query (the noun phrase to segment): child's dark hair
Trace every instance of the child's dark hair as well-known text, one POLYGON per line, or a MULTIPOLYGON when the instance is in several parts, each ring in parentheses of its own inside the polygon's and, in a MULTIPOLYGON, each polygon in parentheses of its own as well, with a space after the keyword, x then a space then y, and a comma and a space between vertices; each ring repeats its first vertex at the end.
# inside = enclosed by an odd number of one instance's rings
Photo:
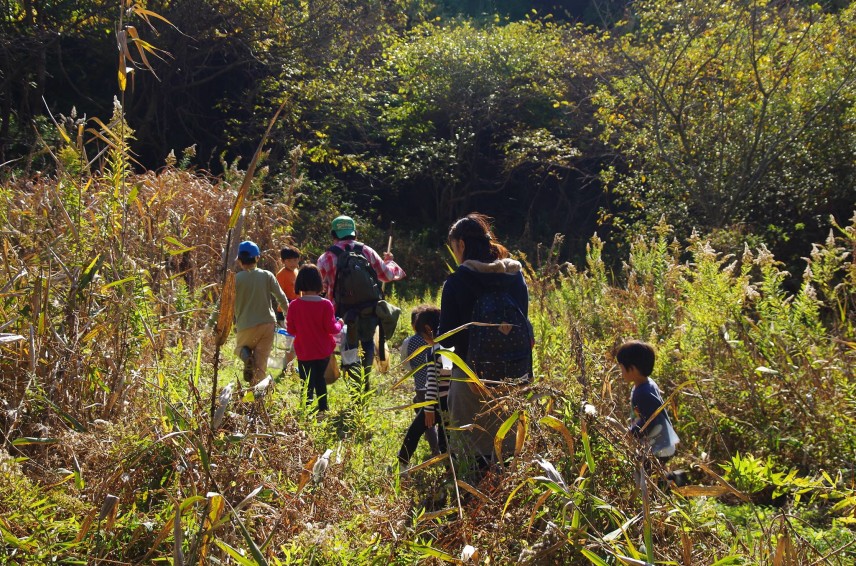
POLYGON ((491 262, 497 259, 503 259, 508 257, 508 250, 496 241, 491 232, 490 217, 479 213, 473 212, 458 220, 449 228, 448 241, 457 240, 464 242, 464 260, 471 259, 484 262, 491 262))
POLYGON ((411 327, 415 327, 416 321, 419 314, 427 305, 420 305, 415 307, 411 310, 410 317, 410 321, 411 327))
POLYGON ((280 256, 281 260, 295 259, 299 259, 300 255, 300 251, 294 247, 288 246, 284 246, 280 252, 280 256))
POLYGON ((238 259, 242 264, 247 265, 253 265, 257 264, 258 258, 253 256, 246 252, 240 252, 238 255, 238 259))
POLYGON ((308 263, 299 268, 295 281, 295 293, 311 292, 320 293, 323 289, 323 284, 320 272, 315 264, 308 263))
POLYGON ((649 377, 653 371, 655 360, 655 350, 651 345, 642 341, 635 340, 626 342, 619 347, 615 353, 615 357, 618 362, 626 368, 635 367, 644 377, 649 377))
POLYGON ((416 332, 419 333, 427 333, 430 327, 431 333, 436 332, 439 326, 440 314, 440 309, 436 307, 428 305, 419 308, 416 318, 413 325, 416 332))

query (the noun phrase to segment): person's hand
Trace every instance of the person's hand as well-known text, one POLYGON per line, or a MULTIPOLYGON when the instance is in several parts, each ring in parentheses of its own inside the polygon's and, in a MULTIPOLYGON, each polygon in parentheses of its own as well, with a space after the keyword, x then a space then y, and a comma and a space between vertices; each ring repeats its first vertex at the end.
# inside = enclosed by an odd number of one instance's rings
POLYGON ((388 251, 384 253, 383 258, 384 262, 392 262, 394 257, 392 253, 388 251))
POLYGON ((436 420, 435 411, 424 411, 425 421, 425 426, 428 428, 432 428, 435 424, 436 420))

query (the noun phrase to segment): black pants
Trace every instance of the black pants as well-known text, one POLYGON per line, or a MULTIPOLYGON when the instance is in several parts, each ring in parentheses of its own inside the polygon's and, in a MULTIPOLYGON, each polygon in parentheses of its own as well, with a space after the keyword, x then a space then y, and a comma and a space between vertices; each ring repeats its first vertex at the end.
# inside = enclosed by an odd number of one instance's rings
MULTIPOLYGON (((422 436, 426 436, 433 455, 447 452, 446 436, 443 421, 443 414, 449 409, 445 397, 440 397, 440 411, 435 411, 436 433, 425 425, 425 407, 416 409, 416 414, 404 437, 398 456, 400 466, 405 466, 409 464, 412 456, 415 451, 422 436)), ((418 403, 425 401, 424 392, 417 392, 413 402, 418 403)))
POLYGON ((328 410, 327 395, 327 388, 324 376, 330 357, 317 360, 308 360, 306 361, 298 360, 298 368, 301 379, 308 384, 307 389, 307 406, 311 405, 313 398, 317 396, 317 408, 320 412, 328 410))
MULTIPOLYGON (((375 350, 374 335, 380 320, 374 315, 364 315, 359 311, 349 311, 342 317, 348 326, 346 350, 362 347, 362 354, 359 364, 348 365, 344 367, 345 375, 355 383, 360 383, 364 392, 370 391, 370 376, 374 362, 375 350)), ((371 313, 375 307, 370 307, 371 313)))

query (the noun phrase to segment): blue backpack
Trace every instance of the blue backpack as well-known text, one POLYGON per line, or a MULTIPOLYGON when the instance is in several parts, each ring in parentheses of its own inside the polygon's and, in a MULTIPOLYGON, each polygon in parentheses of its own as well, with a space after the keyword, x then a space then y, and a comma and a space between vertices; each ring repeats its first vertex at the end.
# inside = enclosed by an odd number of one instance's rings
POLYGON ((488 326, 473 325, 469 329, 469 344, 466 362, 481 380, 486 380, 488 386, 504 383, 524 384, 532 379, 532 355, 533 333, 532 327, 527 317, 506 290, 489 290, 481 293, 477 298, 474 306, 471 321, 492 325, 488 326))

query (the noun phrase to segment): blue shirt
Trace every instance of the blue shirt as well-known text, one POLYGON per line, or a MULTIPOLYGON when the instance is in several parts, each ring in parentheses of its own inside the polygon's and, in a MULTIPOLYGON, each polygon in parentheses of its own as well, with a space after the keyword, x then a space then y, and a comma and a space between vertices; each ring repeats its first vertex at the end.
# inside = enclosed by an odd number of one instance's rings
POLYGON ((651 417, 664 403, 662 396, 656 382, 648 377, 645 383, 634 386, 631 392, 631 404, 635 419, 629 429, 635 436, 645 439, 656 456, 664 457, 673 455, 675 451, 675 446, 679 441, 671 423, 671 420, 666 409, 661 410, 643 432, 642 428, 651 417))

